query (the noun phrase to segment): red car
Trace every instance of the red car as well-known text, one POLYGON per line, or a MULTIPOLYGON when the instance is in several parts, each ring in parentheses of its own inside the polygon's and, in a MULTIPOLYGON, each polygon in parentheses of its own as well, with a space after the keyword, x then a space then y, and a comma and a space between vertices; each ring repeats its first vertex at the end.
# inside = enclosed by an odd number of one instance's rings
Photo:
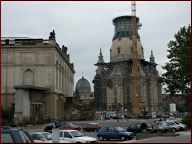
POLYGON ((82 128, 84 132, 95 131, 99 131, 100 127, 101 128, 98 123, 88 123, 87 125, 82 128))
POLYGON ((63 130, 67 130, 65 129, 70 130, 76 130, 80 131, 82 129, 80 127, 69 122, 61 122, 61 127, 58 129, 63 130))
POLYGON ((45 132, 49 132, 52 133, 52 129, 55 128, 59 128, 61 130, 67 130, 65 129, 70 130, 79 130, 80 132, 81 128, 80 127, 73 124, 69 122, 52 122, 54 123, 49 123, 44 129, 45 132))

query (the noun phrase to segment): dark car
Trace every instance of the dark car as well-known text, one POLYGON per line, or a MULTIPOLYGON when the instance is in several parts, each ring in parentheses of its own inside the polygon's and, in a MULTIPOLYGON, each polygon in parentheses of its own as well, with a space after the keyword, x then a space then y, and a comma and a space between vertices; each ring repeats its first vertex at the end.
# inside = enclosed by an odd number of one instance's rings
POLYGON ((124 116, 124 118, 129 119, 134 119, 134 116, 128 114, 124 116))
POLYGON ((105 115, 104 118, 106 120, 110 120, 110 116, 109 115, 105 115))
POLYGON ((44 132, 48 132, 52 133, 52 129, 55 128, 60 128, 61 127, 61 123, 59 122, 52 122, 54 123, 50 123, 45 126, 44 131, 44 132))
POLYGON ((129 140, 133 138, 134 138, 134 133, 132 132, 128 132, 122 128, 117 126, 118 127, 114 126, 107 126, 109 127, 105 127, 101 128, 97 134, 97 136, 99 139, 101 141, 105 139, 107 140, 114 139, 121 139, 123 141, 127 139, 129 140))
POLYGON ((123 115, 114 115, 110 118, 115 119, 123 119, 123 115))
POLYGON ((141 133, 143 129, 146 129, 147 125, 148 124, 143 123, 141 124, 132 124, 128 126, 127 131, 132 132, 136 135, 137 133, 141 133))
POLYGON ((99 124, 97 123, 89 123, 81 129, 84 129, 82 130, 86 132, 87 130, 87 132, 92 131, 99 131, 100 127, 101 128, 99 124))
POLYGON ((1 132, 1 142, 4 143, 34 143, 34 141, 32 137, 30 135, 25 129, 17 127, 3 126, 2 125, 1 132))
POLYGON ((66 130, 64 129, 73 130, 81 130, 81 128, 80 127, 73 124, 69 122, 56 122, 52 123, 49 123, 44 129, 45 132, 49 132, 52 133, 52 129, 55 128, 59 128, 61 130, 66 130))

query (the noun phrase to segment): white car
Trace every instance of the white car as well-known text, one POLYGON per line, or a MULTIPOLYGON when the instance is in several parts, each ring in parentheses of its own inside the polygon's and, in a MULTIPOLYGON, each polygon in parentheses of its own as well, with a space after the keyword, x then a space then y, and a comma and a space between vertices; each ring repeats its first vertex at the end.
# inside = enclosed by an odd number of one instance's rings
MULTIPOLYGON (((30 132, 29 134, 31 135, 34 140, 35 143, 52 143, 52 134, 48 132, 30 132)), ((60 140, 60 143, 71 143, 71 142, 64 140, 60 140)))
POLYGON ((60 130, 60 140, 65 140, 69 141, 73 143, 97 143, 98 141, 97 139, 92 137, 86 136, 85 136, 80 132, 76 130, 60 130))
POLYGON ((167 120, 167 122, 172 122, 176 125, 180 127, 179 131, 180 130, 185 130, 187 126, 187 125, 184 124, 176 120, 167 120))
POLYGON ((167 121, 167 124, 169 128, 172 132, 179 131, 180 130, 180 126, 179 126, 173 122, 171 121, 167 121))

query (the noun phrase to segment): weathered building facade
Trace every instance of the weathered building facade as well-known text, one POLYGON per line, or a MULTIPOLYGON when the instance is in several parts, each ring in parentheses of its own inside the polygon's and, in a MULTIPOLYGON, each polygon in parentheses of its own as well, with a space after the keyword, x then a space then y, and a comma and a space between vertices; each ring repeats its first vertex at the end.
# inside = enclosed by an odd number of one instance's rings
POLYGON ((73 97, 74 79, 74 73, 75 73, 73 65, 70 61, 69 54, 67 54, 67 47, 63 46, 64 47, 60 48, 56 41, 55 37, 55 33, 54 31, 50 33, 49 39, 16 38, 8 38, 4 37, 1 41, 2 51, 2 89, 1 98, 2 106, 5 110, 14 106, 15 112, 14 118, 16 123, 25 120, 23 119, 32 120, 38 120, 51 119, 60 120, 64 118, 65 111, 64 107, 66 98, 69 97, 73 97))
MULTIPOLYGON (((132 16, 120 16, 113 19, 113 23, 115 27, 115 32, 114 36, 112 40, 112 45, 110 51, 110 62, 106 63, 103 58, 102 51, 100 50, 99 58, 97 63, 95 64, 97 67, 96 74, 93 81, 94 85, 94 94, 96 106, 98 110, 111 111, 118 110, 124 112, 133 113, 133 108, 134 104, 133 97, 133 64, 132 60, 133 56, 132 41, 132 16)), ((149 112, 158 111, 159 107, 159 102, 161 94, 161 86, 158 82, 158 71, 156 70, 156 66, 155 59, 153 55, 152 50, 151 52, 150 61, 146 61, 144 58, 144 52, 143 47, 141 43, 140 38, 138 31, 141 25, 137 17, 137 49, 139 61, 139 75, 138 86, 139 108, 140 112, 146 111, 149 112)))

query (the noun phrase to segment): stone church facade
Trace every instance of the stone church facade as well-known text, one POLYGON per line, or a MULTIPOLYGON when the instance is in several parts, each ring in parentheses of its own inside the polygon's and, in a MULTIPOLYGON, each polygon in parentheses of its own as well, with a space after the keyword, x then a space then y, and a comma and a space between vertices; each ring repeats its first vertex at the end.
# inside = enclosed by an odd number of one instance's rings
POLYGON ((12 107, 15 111, 14 119, 16 123, 21 122, 25 119, 34 121, 45 120, 45 119, 62 120, 65 114, 65 102, 68 97, 73 97, 74 77, 74 70, 73 63, 70 63, 70 58, 68 53, 67 55, 67 47, 63 46, 60 48, 56 41, 55 37, 55 33, 54 31, 50 33, 49 39, 39 39, 10 37, 8 38, 4 37, 1 39, 2 53, 2 79, 1 104, 4 109, 8 109, 12 107))
MULTIPOLYGON (((110 51, 110 62, 106 63, 104 60, 101 49, 99 56, 98 61, 95 65, 97 66, 96 74, 93 81, 94 85, 94 92, 95 102, 97 110, 104 111, 117 111, 124 112, 133 113, 133 108, 134 104, 133 99, 133 64, 132 60, 133 56, 132 41, 132 23, 131 16, 120 16, 113 19, 113 23, 115 27, 115 32, 114 36, 112 40, 112 45, 110 51)), ((145 111, 150 113, 159 110, 159 105, 161 93, 161 86, 158 82, 158 72, 156 68, 155 58, 154 58, 152 50, 151 52, 150 61, 146 61, 144 58, 144 52, 142 44, 140 40, 140 37, 137 29, 137 48, 139 60, 138 94, 139 100, 139 110, 141 113, 145 111)), ((141 25, 139 22, 139 18, 137 18, 137 28, 139 29, 141 25)))

